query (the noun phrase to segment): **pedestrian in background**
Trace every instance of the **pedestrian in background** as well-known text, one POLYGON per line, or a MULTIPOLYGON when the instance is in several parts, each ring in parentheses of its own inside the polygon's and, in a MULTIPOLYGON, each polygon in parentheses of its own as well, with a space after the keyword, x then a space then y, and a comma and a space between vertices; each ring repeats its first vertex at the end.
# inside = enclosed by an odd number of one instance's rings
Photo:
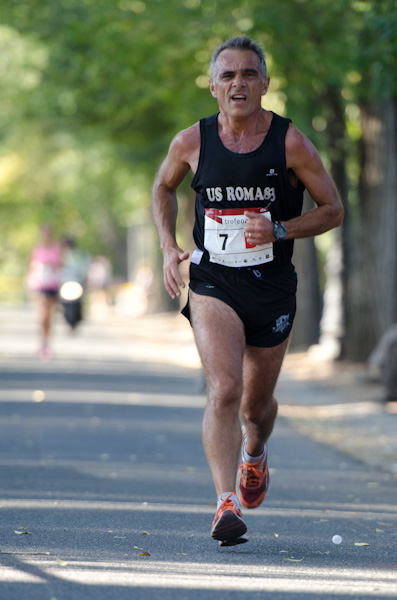
POLYGON ((39 358, 43 360, 50 360, 53 356, 53 352, 50 346, 50 339, 54 312, 58 301, 58 297, 62 276, 62 251, 61 244, 57 241, 53 239, 52 230, 48 224, 43 224, 40 229, 41 238, 39 242, 33 249, 30 259, 29 271, 27 281, 28 289, 34 291, 36 295, 39 325, 40 344, 38 352, 39 358))

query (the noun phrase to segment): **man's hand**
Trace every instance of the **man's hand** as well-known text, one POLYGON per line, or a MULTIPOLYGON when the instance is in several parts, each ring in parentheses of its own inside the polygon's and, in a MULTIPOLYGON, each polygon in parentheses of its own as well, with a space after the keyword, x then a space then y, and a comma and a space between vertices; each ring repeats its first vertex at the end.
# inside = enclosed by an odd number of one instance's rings
POLYGON ((183 250, 178 247, 176 247, 163 252, 164 260, 163 268, 164 278, 164 285, 171 298, 174 299, 180 296, 180 288, 185 288, 185 284, 181 277, 179 270, 179 264, 189 258, 189 252, 183 250))
POLYGON ((273 242, 275 241, 274 230, 274 226, 272 222, 262 214, 254 212, 245 211, 244 214, 248 219, 245 228, 245 234, 249 243, 257 245, 273 242))

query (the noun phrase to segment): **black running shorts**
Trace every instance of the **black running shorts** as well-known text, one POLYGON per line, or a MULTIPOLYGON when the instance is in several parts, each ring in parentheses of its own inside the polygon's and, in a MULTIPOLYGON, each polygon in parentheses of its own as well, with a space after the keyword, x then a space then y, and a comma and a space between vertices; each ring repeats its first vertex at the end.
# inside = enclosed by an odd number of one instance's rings
MULTIPOLYGON (((199 265, 190 263, 190 289, 198 294, 214 297, 226 303, 237 313, 244 325, 247 344, 258 347, 271 347, 279 345, 288 337, 291 331, 296 311, 296 300, 297 278, 294 266, 290 263, 282 266, 268 264, 263 268, 232 268, 210 263, 203 255, 203 259, 199 265)), ((184 316, 190 320, 189 301, 182 311, 184 316)))

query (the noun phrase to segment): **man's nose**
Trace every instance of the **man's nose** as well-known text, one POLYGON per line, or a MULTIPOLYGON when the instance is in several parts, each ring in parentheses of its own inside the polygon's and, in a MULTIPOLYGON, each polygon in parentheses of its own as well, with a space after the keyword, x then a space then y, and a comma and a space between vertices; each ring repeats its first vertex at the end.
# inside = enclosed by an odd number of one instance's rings
POLYGON ((236 87, 240 87, 244 85, 244 79, 242 75, 240 74, 236 74, 233 81, 233 85, 236 87))

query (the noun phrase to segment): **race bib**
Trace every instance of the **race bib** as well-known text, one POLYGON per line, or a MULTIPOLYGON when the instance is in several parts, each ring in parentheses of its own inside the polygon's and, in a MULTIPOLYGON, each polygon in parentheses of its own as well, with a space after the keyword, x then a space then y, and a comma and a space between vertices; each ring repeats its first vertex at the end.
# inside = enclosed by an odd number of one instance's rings
MULTIPOLYGON (((245 235, 245 226, 248 219, 244 214, 247 209, 223 209, 205 208, 204 239, 204 245, 209 254, 209 261, 215 263, 230 267, 235 267, 254 266, 269 262, 273 260, 273 243, 269 243, 258 245, 251 244, 245 235)), ((261 214, 266 218, 271 221, 271 217, 268 210, 260 207, 250 208, 249 211, 261 214)))

